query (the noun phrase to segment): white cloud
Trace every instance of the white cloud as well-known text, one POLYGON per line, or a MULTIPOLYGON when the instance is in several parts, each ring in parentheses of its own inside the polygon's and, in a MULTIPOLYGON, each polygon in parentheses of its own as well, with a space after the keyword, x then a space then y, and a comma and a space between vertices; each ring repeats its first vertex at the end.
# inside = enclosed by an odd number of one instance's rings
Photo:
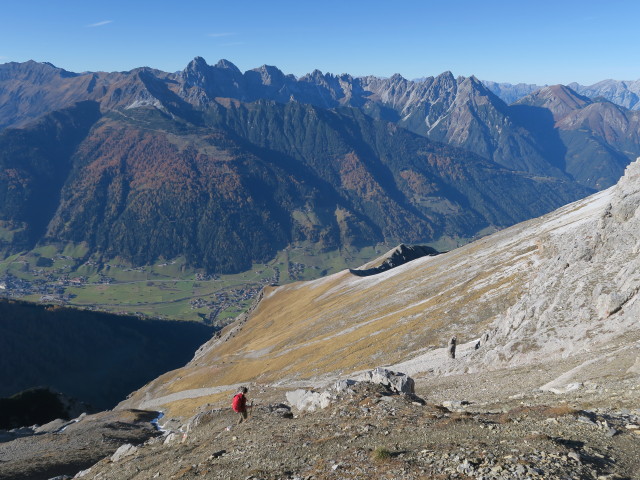
POLYGON ((211 33, 207 34, 207 36, 217 38, 235 35, 235 33, 228 32, 225 32, 221 33, 211 33))
POLYGON ((103 21, 92 24, 86 25, 86 27, 91 28, 103 26, 109 24, 113 22, 112 20, 105 20, 107 21, 103 21))

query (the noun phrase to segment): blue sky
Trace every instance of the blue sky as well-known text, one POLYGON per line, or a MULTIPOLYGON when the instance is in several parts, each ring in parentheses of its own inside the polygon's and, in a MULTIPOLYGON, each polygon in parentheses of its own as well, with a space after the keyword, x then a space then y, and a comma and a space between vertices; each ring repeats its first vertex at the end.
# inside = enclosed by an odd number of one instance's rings
POLYGON ((46 61, 71 71, 122 71, 145 65, 171 72, 183 69, 194 56, 203 56, 210 65, 225 57, 244 71, 264 64, 275 65, 285 72, 300 76, 315 69, 338 74, 389 76, 396 72, 410 79, 452 71, 454 75, 476 75, 479 79, 516 83, 556 84, 575 81, 587 85, 605 79, 640 80, 640 52, 637 27, 640 16, 640 2, 636 0, 543 0, 533 1, 507 0, 410 1, 396 0, 288 1, 114 0, 98 2, 93 0, 0 0, 0 63, 29 60, 46 61))

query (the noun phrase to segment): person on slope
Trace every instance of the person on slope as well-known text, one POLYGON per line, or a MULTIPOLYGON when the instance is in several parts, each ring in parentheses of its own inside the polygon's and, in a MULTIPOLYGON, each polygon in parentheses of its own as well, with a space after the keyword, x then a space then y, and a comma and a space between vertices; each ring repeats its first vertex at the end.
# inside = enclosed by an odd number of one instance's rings
POLYGON ((245 395, 249 390, 245 387, 241 387, 238 393, 233 397, 232 407, 235 412, 239 414, 238 422, 237 423, 238 425, 244 421, 246 421, 248 417, 248 413, 247 409, 252 407, 251 406, 247 407, 246 403, 246 399, 245 395))

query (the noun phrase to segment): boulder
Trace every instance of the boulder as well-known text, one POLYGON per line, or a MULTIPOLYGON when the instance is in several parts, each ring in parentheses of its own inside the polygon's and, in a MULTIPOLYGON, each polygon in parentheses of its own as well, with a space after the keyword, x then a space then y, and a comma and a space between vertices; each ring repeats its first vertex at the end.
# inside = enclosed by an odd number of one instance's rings
POLYGON ((281 403, 271 404, 266 406, 265 409, 271 414, 283 418, 293 418, 293 414, 291 412, 291 407, 285 404, 281 403))
POLYGON ((453 400, 449 401, 444 401, 442 402, 442 406, 449 410, 454 411, 459 411, 463 409, 463 407, 470 405, 470 402, 463 400, 464 401, 456 400, 453 400))
POLYGON ((329 406, 333 398, 329 392, 317 392, 303 389, 299 389, 294 391, 288 392, 286 394, 287 401, 295 408, 300 411, 314 411, 318 409, 323 409, 329 406))
POLYGON ((172 443, 177 442, 182 438, 182 435, 175 432, 171 432, 166 436, 164 441, 163 444, 167 445, 172 443))
POLYGON ((91 468, 88 468, 88 469, 80 471, 73 477, 74 479, 86 477, 89 473, 91 473, 91 468))
POLYGON ((126 457, 133 455, 137 451, 137 447, 131 444, 126 444, 119 447, 116 451, 111 457, 111 462, 117 462, 126 457))
POLYGON ((355 380, 349 379, 341 379, 343 380, 338 380, 334 385, 334 389, 338 392, 348 392, 352 389, 350 388, 357 383, 355 380))
POLYGON ((356 378, 359 381, 364 381, 379 384, 386 386, 396 393, 413 394, 415 393, 415 383, 413 379, 404 373, 391 371, 378 366, 376 369, 365 373, 356 378))
POLYGON ((66 426, 73 422, 66 420, 61 419, 57 419, 38 427, 33 431, 37 434, 50 433, 58 432, 66 426))

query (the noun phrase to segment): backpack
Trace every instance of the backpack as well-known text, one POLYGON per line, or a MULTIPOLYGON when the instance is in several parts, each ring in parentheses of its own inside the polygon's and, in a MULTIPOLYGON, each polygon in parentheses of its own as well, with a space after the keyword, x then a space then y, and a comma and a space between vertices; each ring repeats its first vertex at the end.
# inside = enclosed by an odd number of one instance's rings
POLYGON ((240 412, 244 411, 245 401, 244 395, 241 393, 239 393, 234 396, 232 403, 232 407, 234 411, 239 413, 240 412))

